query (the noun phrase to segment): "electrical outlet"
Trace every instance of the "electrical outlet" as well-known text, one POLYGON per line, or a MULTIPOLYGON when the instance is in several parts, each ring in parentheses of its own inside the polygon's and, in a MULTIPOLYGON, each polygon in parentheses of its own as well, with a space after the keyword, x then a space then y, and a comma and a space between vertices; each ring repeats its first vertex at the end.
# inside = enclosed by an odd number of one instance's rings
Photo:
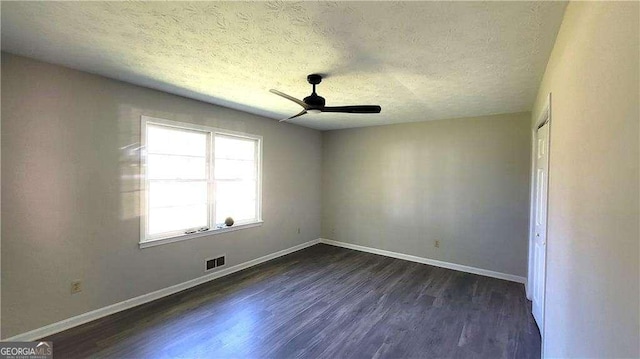
POLYGON ((436 248, 440 248, 440 242, 439 240, 435 240, 434 243, 434 247, 436 248))
POLYGON ((82 292, 82 282, 80 281, 72 281, 71 284, 70 291, 71 289, 71 294, 76 294, 82 292))

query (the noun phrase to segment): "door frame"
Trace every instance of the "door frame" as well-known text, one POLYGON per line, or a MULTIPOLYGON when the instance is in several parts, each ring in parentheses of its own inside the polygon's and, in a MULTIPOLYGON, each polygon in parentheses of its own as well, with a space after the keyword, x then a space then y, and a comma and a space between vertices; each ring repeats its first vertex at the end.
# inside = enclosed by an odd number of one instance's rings
MULTIPOLYGON (((547 218, 545 232, 545 238, 547 238, 547 244, 549 243, 548 232, 549 222, 548 224, 549 194, 549 179, 551 175, 550 170, 551 158, 550 154, 552 125, 552 95, 550 92, 546 99, 542 110, 532 127, 531 134, 531 141, 532 145, 531 156, 530 185, 530 209, 529 232, 528 272, 526 290, 527 299, 532 300, 531 286, 533 282, 534 255, 533 257, 535 234, 535 208, 536 174, 537 132, 539 128, 548 122, 549 130, 549 137, 547 143, 548 163, 549 167, 546 180, 547 198, 546 204, 547 208, 546 214, 547 218)), ((540 331, 543 349, 544 347, 544 329, 546 302, 547 259, 547 246, 545 246, 545 268, 543 281, 544 297, 542 305, 543 319, 543 323, 540 323, 540 331)))

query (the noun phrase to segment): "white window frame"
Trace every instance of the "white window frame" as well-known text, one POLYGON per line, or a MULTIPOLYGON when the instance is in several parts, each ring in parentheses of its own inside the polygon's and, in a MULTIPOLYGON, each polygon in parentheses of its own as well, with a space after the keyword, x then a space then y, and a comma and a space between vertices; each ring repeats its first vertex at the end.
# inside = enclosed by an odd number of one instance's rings
POLYGON ((180 122, 142 115, 141 120, 140 183, 140 237, 139 244, 140 248, 144 248, 211 235, 223 233, 262 225, 262 136, 201 125, 180 122), (208 164, 208 179, 207 183, 209 196, 208 200, 208 224, 209 230, 201 232, 187 234, 183 232, 166 233, 160 236, 148 236, 148 229, 147 206, 149 199, 148 189, 149 181, 146 175, 147 161, 146 145, 147 141, 147 124, 152 124, 170 127, 188 131, 207 132, 209 139, 207 148, 208 164), (244 138, 257 141, 256 152, 256 219, 235 224, 230 227, 216 228, 215 218, 215 139, 216 135, 244 138))

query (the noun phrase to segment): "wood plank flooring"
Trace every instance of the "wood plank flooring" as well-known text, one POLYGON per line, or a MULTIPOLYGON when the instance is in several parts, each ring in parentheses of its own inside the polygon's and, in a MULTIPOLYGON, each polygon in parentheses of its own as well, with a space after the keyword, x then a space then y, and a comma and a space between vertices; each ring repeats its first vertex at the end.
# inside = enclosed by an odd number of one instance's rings
POLYGON ((320 244, 144 305, 139 306, 45 338, 54 342, 54 357, 61 358, 107 357, 112 358, 456 358, 540 358, 540 338, 521 284, 320 244))

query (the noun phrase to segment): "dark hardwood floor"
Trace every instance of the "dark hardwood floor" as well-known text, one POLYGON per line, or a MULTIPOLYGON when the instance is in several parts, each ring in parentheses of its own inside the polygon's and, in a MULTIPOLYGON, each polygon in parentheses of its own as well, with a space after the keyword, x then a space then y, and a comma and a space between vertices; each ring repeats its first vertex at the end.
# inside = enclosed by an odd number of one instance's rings
POLYGON ((45 338, 54 342, 54 357, 61 358, 105 357, 118 358, 292 358, 540 358, 540 338, 521 284, 320 244, 193 288, 45 338))

